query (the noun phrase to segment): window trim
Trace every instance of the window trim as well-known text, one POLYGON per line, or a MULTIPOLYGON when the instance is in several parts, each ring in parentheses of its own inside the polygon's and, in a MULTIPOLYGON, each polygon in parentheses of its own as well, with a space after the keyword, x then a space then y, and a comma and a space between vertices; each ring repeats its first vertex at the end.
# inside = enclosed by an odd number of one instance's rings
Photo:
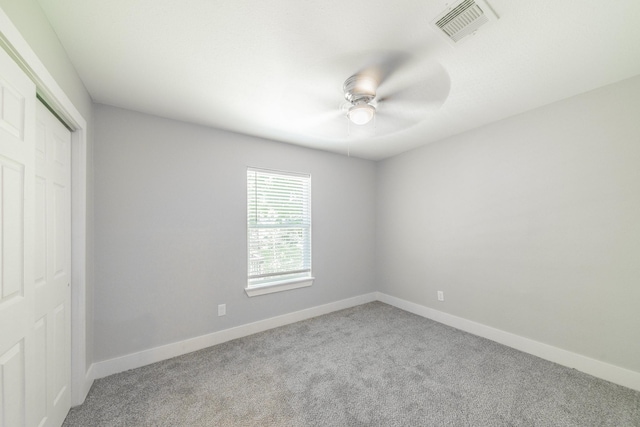
MULTIPOLYGON (((263 283, 259 284, 249 285, 248 270, 250 259, 249 221, 245 223, 246 227, 247 245, 247 275, 245 293, 250 297, 302 288, 311 286, 315 279, 312 274, 312 223, 311 174, 263 168, 249 166, 246 168, 245 177, 251 171, 288 176, 303 177, 308 178, 309 192, 308 196, 309 220, 309 237, 310 267, 308 276, 291 278, 263 283)), ((247 219, 249 212, 249 196, 247 191, 246 210, 247 208, 247 219)), ((248 187, 248 180, 245 185, 248 187)))
POLYGON ((315 277, 307 277, 298 279, 288 280, 261 285, 250 287, 247 286, 244 290, 249 297, 291 290, 311 286, 314 281, 315 277))

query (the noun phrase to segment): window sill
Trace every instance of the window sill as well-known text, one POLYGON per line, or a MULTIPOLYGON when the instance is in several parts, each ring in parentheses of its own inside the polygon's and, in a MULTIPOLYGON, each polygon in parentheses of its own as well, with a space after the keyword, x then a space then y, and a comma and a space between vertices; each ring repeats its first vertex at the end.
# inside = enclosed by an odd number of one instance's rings
POLYGON ((298 279, 287 281, 278 282, 270 284, 259 286, 253 287, 249 287, 245 288, 246 294, 250 297, 295 289, 312 286, 314 279, 312 276, 308 278, 298 279))

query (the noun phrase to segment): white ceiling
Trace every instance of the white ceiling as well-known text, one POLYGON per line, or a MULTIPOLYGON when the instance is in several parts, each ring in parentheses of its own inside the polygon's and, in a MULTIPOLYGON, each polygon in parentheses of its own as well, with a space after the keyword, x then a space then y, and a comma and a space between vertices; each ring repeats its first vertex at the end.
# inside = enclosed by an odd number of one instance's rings
POLYGON ((95 102, 261 137, 371 159, 385 158, 537 107, 640 74, 640 0, 487 0, 500 19, 453 47, 428 24, 449 5, 445 0, 253 0, 38 0, 95 102), (382 52, 406 52, 418 62, 422 80, 431 84, 433 98, 418 124, 393 134, 354 138, 345 118, 337 131, 325 132, 319 112, 336 115, 343 101, 342 84, 370 55, 382 52))

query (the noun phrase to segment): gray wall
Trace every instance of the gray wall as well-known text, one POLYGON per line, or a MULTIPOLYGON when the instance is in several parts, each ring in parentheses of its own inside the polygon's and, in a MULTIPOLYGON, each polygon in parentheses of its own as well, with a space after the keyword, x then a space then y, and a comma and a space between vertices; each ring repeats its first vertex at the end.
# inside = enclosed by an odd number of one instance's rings
POLYGON ((95 168, 96 216, 95 360, 100 361, 275 316, 367 293, 374 290, 375 163, 188 124, 103 105, 95 105, 96 143, 95 168), (246 284, 246 166, 305 172, 312 174, 313 272, 316 279, 312 287, 249 298, 244 291, 246 284), (217 317, 217 304, 227 303, 227 316, 217 317))
POLYGON ((87 368, 93 361, 93 313, 92 309, 93 293, 93 158, 93 148, 92 117, 93 107, 91 98, 75 70, 58 38, 36 0, 0 0, 0 6, 59 85, 87 122, 87 261, 86 265, 87 279, 87 308, 86 326, 87 334, 87 368))
POLYGON ((640 77, 635 78, 566 100, 380 162, 377 177, 377 287, 384 293, 636 371, 640 371, 640 105, 640 77), (445 302, 437 302, 437 289, 445 292, 445 302))

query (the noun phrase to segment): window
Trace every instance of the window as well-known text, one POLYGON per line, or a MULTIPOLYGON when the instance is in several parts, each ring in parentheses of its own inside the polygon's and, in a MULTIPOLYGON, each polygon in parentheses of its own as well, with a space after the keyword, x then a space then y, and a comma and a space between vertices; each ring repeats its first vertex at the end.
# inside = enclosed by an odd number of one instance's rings
POLYGON ((313 280, 311 273, 311 210, 310 195, 311 179, 309 175, 252 168, 247 169, 247 213, 248 247, 248 284, 245 291, 251 296, 297 288, 311 285, 313 280))

